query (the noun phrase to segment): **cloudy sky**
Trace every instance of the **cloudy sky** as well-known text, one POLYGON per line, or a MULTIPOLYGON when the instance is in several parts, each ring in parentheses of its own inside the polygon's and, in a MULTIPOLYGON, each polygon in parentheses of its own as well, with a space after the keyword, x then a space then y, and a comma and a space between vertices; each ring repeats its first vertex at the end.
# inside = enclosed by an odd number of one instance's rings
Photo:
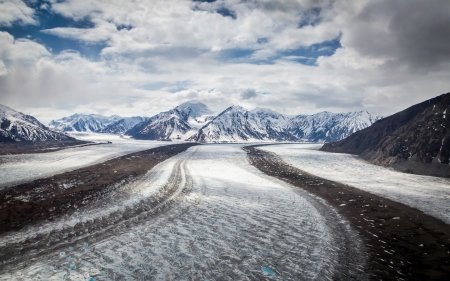
POLYGON ((257 106, 266 107, 288 114, 310 114, 322 111, 343 112, 359 110, 367 110, 377 114, 388 115, 424 100, 450 91, 450 1, 446 0, 248 0, 44 0, 0 0, 0 103, 35 116, 43 122, 74 113, 89 113, 149 116, 171 108, 187 100, 200 100, 217 112, 233 104, 239 104, 250 109, 257 106))

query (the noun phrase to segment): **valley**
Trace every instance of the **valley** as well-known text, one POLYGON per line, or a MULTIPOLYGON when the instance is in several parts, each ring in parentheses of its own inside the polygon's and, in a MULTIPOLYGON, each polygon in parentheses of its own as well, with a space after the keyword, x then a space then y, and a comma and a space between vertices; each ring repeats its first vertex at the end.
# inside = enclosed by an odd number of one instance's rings
MULTIPOLYGON (((51 123, 56 127, 48 128, 32 117, 7 108, 3 113, 2 134, 10 139, 1 143, 0 170, 0 280, 272 280, 446 280, 450 274, 450 182, 448 178, 403 173, 381 163, 373 163, 364 160, 374 145, 393 142, 391 135, 422 131, 423 125, 446 121, 446 104, 435 106, 429 101, 383 119, 364 112, 286 116, 265 108, 248 109, 235 105, 215 116, 203 103, 188 102, 149 118, 74 114, 51 123)), ((435 139, 444 137, 438 153, 432 154, 431 164, 421 161, 421 165, 434 165, 446 172, 446 127, 438 130, 433 127, 434 138, 424 135, 417 153, 435 148, 435 139)), ((418 164, 419 157, 395 158, 418 164)), ((377 156, 387 149, 378 145, 377 156)), ((446 101, 448 94, 435 99, 446 101)))
POLYGON ((387 1, 303 0, 0 0, 0 281, 434 281, 450 281, 450 0, 391 0, 387 1))
MULTIPOLYGON (((344 173, 349 179, 338 178, 326 179, 326 168, 320 167, 318 163, 330 163, 332 172, 334 163, 321 158, 330 158, 330 153, 318 151, 320 145, 302 144, 251 145, 245 144, 170 144, 158 147, 136 152, 65 173, 54 172, 54 176, 4 189, 2 193, 4 213, 11 224, 2 224, 0 243, 2 262, 0 280, 20 280, 34 277, 51 280, 112 280, 137 280, 222 278, 226 280, 246 278, 277 280, 339 279, 374 280, 393 277, 406 280, 441 279, 449 274, 450 263, 450 231, 444 209, 426 209, 434 218, 421 212, 422 206, 414 205, 414 192, 406 192, 399 196, 391 188, 381 193, 356 183, 367 176, 358 172, 358 161, 343 154, 332 154, 341 167, 357 168, 355 174, 344 173), (27 205, 35 209, 21 213, 27 205)), ((421 186, 433 186, 441 180, 444 185, 448 180, 422 176, 421 186)), ((446 203, 448 199, 435 197, 430 193, 430 201, 446 203)), ((402 173, 390 171, 392 178, 402 173)), ((390 185, 378 182, 379 187, 390 185)))

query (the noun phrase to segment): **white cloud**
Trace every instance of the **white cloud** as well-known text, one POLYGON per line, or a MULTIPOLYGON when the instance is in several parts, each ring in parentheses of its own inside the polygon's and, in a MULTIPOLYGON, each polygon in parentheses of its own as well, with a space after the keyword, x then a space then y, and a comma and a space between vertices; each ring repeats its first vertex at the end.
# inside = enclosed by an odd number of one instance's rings
POLYGON ((41 30, 41 32, 65 38, 78 40, 89 43, 96 43, 105 41, 111 38, 117 31, 116 26, 106 21, 98 21, 95 29, 85 29, 65 27, 61 27, 50 29, 41 30))
POLYGON ((34 18, 34 10, 28 7, 23 1, 19 0, 0 0, 0 25, 11 26, 15 22, 22 24, 30 24, 35 25, 38 23, 34 18))
POLYGON ((14 40, 14 37, 7 32, 0 31, 0 60, 35 60, 41 57, 51 55, 47 49, 42 45, 33 41, 26 39, 22 39, 14 40))
POLYGON ((0 61, 0 76, 7 75, 9 72, 4 63, 1 59, 0 61))
POLYGON ((413 104, 449 91, 450 85, 450 67, 446 49, 442 47, 450 36, 436 39, 432 32, 445 35, 450 25, 438 29, 429 19, 435 17, 445 23, 444 13, 448 4, 436 0, 434 9, 441 9, 433 17, 429 7, 424 9, 424 15, 416 15, 411 6, 419 0, 403 1, 312 1, 269 0, 263 1, 218 1, 211 3, 180 0, 92 1, 79 0, 53 3, 51 7, 55 12, 77 20, 88 18, 95 24, 93 28, 81 29, 64 27, 46 30, 48 33, 89 43, 105 42, 107 46, 98 60, 92 62, 78 53, 66 52, 52 56, 43 46, 30 40, 16 40, 6 33, 0 33, 0 56, 8 70, 0 70, 0 91, 4 102, 13 107, 36 108, 35 113, 45 119, 49 119, 48 108, 55 109, 55 115, 70 112, 149 116, 173 107, 182 102, 193 99, 205 102, 217 112, 233 104, 239 104, 248 108, 265 106, 286 114, 309 114, 324 110, 337 112, 366 109, 381 114, 393 113, 413 104), (280 50, 296 49, 336 38, 340 35, 342 47, 329 57, 319 57, 314 66, 300 64, 297 60, 309 58, 295 55, 275 59, 280 50), (220 50, 241 48, 255 50, 250 59, 220 60, 220 50), (214 12, 220 7, 228 8, 236 14, 236 20, 214 12), (417 38, 423 41, 426 31, 431 34, 428 42, 414 44, 415 27, 417 31, 417 38), (299 22, 320 18, 319 23, 298 28, 299 22), (403 16, 403 10, 419 18, 417 23, 403 16), (308 14, 311 8, 321 6, 320 15, 308 14), (422 53, 431 61, 424 63, 415 55, 422 53), (257 60, 268 59, 272 60, 270 64, 256 64, 257 60))
POLYGON ((269 38, 270 48, 277 50, 293 49, 333 39, 339 35, 339 31, 331 26, 325 27, 321 25, 315 27, 307 26, 299 30, 298 26, 304 12, 316 1, 278 1, 282 7, 280 11, 272 9, 273 3, 269 1, 264 2, 218 1, 211 3, 201 3, 184 0, 151 0, 123 1, 115 0, 106 2, 98 0, 79 0, 55 3, 52 7, 54 11, 68 17, 78 20, 88 18, 92 20, 96 27, 90 28, 80 28, 60 27, 43 31, 64 38, 70 38, 88 42, 108 41, 108 47, 102 52, 106 54, 132 52, 150 50, 163 50, 171 48, 192 48, 215 51, 235 48, 248 49, 260 49, 258 38, 269 38), (215 11, 221 7, 225 7, 235 12, 237 18, 225 17, 215 11), (117 30, 116 27, 128 26, 133 28, 117 30))

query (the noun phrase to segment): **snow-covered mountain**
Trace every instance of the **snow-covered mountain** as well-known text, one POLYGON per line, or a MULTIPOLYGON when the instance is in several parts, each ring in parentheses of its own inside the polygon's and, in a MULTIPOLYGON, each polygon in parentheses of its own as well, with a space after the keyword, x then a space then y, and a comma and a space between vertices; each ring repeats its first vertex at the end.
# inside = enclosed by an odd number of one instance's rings
POLYGON ((32 116, 18 112, 6 106, 0 104, 0 141, 39 141, 62 140, 74 139, 64 134, 51 130, 45 126, 32 116))
POLYGON ((120 134, 124 134, 124 133, 132 128, 139 123, 147 121, 150 118, 146 117, 135 116, 133 117, 125 117, 117 121, 106 126, 100 131, 101 133, 120 134))
POLYGON ((301 115, 290 117, 276 112, 272 110, 258 107, 252 110, 247 110, 237 105, 230 107, 217 116, 212 115, 212 111, 204 104, 200 102, 188 101, 168 111, 162 112, 150 118, 137 116, 121 118, 117 116, 106 117, 92 114, 88 115, 76 114, 51 122, 49 126, 60 131, 75 131, 84 132, 88 131, 102 133, 125 134, 137 139, 156 140, 184 140, 204 142, 234 142, 257 141, 292 141, 329 142, 343 139, 355 132, 368 127, 380 118, 365 111, 345 113, 337 113, 323 112, 312 115, 301 115))
POLYGON ((203 127, 188 140, 203 142, 258 141, 291 141, 295 140, 291 135, 286 133, 284 128, 289 119, 278 113, 269 109, 259 108, 249 111, 240 106, 237 105, 230 107, 220 114, 209 123, 203 127))
POLYGON ((148 119, 148 120, 138 124, 126 132, 126 134, 138 139, 163 140, 185 139, 196 132, 198 128, 206 124, 212 119, 211 111, 205 104, 198 102, 187 102, 178 106, 171 110, 164 112, 162 112, 148 119))
POLYGON ((53 120, 49 123, 49 127, 59 131, 68 132, 72 131, 83 132, 100 132, 104 128, 109 125, 121 119, 121 117, 116 115, 110 116, 109 117, 95 114, 75 114, 68 117, 64 117, 57 120, 53 120))
POLYGON ((345 138, 357 131, 361 130, 371 125, 382 117, 372 115, 372 114, 366 111, 343 113, 332 113, 327 111, 311 115, 299 115, 291 119, 286 126, 286 130, 296 138, 303 141, 320 142, 328 142, 337 141, 345 138))
POLYGON ((232 106, 220 114, 208 124, 203 127, 194 135, 188 140, 203 142, 231 142, 254 141, 293 141, 326 142, 333 141, 342 139, 357 131, 369 126, 380 118, 365 111, 345 113, 336 113, 324 112, 312 115, 300 115, 290 118, 269 109, 259 108, 249 111, 239 106, 232 106))

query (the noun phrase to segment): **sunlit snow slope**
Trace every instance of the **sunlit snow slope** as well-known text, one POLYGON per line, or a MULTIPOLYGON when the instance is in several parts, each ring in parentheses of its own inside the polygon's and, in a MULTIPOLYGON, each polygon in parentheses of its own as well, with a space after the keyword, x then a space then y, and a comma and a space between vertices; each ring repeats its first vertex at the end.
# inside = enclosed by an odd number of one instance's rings
MULTIPOLYGON (((52 252, 33 261, 29 260, 0 274, 0 280, 27 278, 63 280, 180 280, 261 280, 267 278, 271 280, 324 280, 343 279, 348 275, 360 280, 364 279, 360 274, 364 265, 364 252, 360 240, 336 212, 321 200, 275 179, 266 176, 248 164, 245 152, 237 145, 207 145, 194 147, 158 165, 143 178, 128 189, 129 199, 119 202, 107 202, 98 210, 87 210, 74 214, 80 222, 81 230, 73 229, 73 224, 65 220, 50 223, 56 231, 48 235, 50 239, 46 247, 57 245, 52 252), (143 213, 128 219, 126 223, 117 225, 106 222, 123 216, 108 216, 108 208, 122 208, 123 212, 136 210, 132 206, 159 190, 165 181, 177 185, 180 191, 174 195, 176 200, 172 207, 154 216, 147 216, 143 213), (77 233, 81 231, 71 242, 64 233, 77 233), (90 241, 100 232, 105 232, 105 238, 90 241)), ((44 227, 32 232, 26 230, 3 238, 10 244, 14 240, 23 241, 27 236, 46 229, 44 227)))
POLYGON ((303 144, 282 145, 264 146, 259 148, 278 154, 286 162, 302 170, 320 177, 350 185, 369 192, 413 207, 442 220, 447 223, 450 223, 450 182, 448 179, 426 176, 422 176, 397 172, 391 169, 373 165, 353 155, 324 152, 318 150, 322 145, 303 144))
POLYGON ((54 152, 33 154, 6 155, 0 156, 0 188, 13 185, 40 177, 48 176, 81 167, 90 165, 104 161, 111 158, 147 149, 170 144, 169 142, 147 141, 140 141, 128 139, 122 139, 115 135, 97 134, 87 134, 83 137, 81 134, 75 136, 80 139, 92 141, 110 141, 113 143, 95 145, 66 149, 54 152))

